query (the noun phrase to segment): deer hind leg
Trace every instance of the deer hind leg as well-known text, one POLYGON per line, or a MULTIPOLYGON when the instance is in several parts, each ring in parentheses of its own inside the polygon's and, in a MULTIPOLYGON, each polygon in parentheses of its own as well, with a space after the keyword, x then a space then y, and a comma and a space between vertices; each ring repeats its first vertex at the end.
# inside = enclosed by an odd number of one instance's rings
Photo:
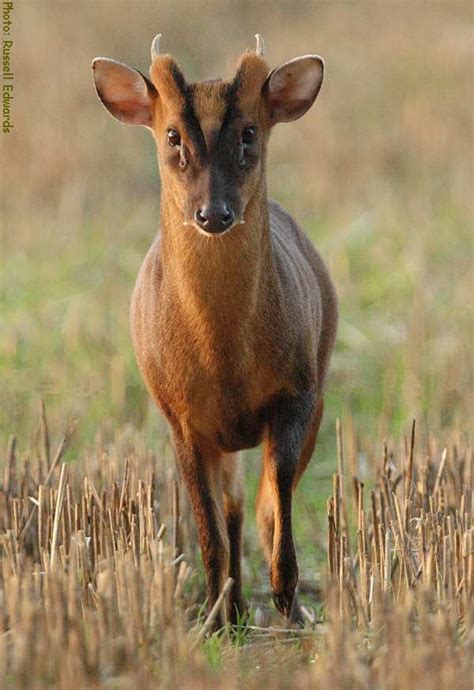
POLYGON ((293 622, 303 622, 295 592, 298 574, 291 527, 291 501, 292 493, 308 464, 315 446, 323 411, 323 401, 321 397, 311 411, 313 397, 308 393, 304 400, 283 403, 272 424, 265 446, 263 468, 257 498, 257 523, 259 528, 260 538, 270 569, 270 573, 275 603, 278 609, 293 622))
MULTIPOLYGON (((206 578, 208 605, 211 609, 217 599, 228 576, 229 568, 229 542, 224 514, 223 485, 224 487, 222 458, 201 447, 175 430, 174 437, 177 463, 189 494, 197 527, 199 540, 206 578)), ((223 625, 223 617, 219 614, 216 618, 214 625, 215 631, 223 625)))
POLYGON ((229 576, 233 578, 234 582, 228 601, 228 617, 231 623, 237 624, 241 615, 245 612, 245 606, 242 595, 241 564, 244 511, 244 478, 242 458, 240 453, 224 454, 223 461, 223 476, 224 510, 229 546, 229 576))

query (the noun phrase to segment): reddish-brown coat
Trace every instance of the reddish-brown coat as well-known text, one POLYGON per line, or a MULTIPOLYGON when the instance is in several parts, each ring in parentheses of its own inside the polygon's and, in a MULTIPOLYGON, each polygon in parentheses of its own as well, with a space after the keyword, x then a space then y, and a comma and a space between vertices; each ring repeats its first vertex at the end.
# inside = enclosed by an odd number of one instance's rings
MULTIPOLYGON (((273 122, 265 91, 269 69, 263 58, 247 52, 241 59, 235 114, 242 126, 251 121, 260 131, 259 159, 240 184, 239 193, 243 221, 222 237, 205 237, 187 223, 184 213, 190 192, 174 168, 167 164, 166 129, 172 125, 186 136, 185 99, 175 79, 177 64, 168 56, 155 57, 150 71, 151 83, 147 86, 151 109, 147 115, 157 144, 162 184, 160 235, 148 252, 137 279, 131 306, 131 328, 137 360, 150 394, 172 425, 178 463, 193 504, 207 576, 209 602, 213 604, 229 572, 236 581, 228 610, 232 618, 243 608, 240 586, 240 563, 243 490, 236 452, 265 441, 264 464, 257 504, 257 517, 264 548, 268 559, 275 602, 281 611, 298 619, 293 602, 298 573, 291 532, 291 494, 311 455, 322 415, 324 382, 335 338, 337 319, 336 295, 325 265, 316 250, 295 222, 279 205, 267 199, 265 167, 267 139, 273 122)), ((226 112, 228 84, 220 81, 193 84, 192 102, 207 148, 211 147, 226 112)), ((110 110, 110 97, 97 77, 99 96, 110 110)), ((192 136, 185 138, 188 155, 198 156, 192 136)), ((203 170, 195 185, 210 184, 203 170)), ((292 107, 302 110, 297 99, 292 107)))

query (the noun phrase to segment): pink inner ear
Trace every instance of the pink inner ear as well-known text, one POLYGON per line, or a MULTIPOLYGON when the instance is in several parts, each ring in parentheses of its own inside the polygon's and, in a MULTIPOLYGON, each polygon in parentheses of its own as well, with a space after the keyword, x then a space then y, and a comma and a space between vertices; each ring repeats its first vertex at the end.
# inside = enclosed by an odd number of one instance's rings
POLYGON ((151 115, 146 102, 140 103, 139 99, 133 100, 122 100, 111 103, 104 102, 108 107, 114 110, 113 114, 117 117, 121 114, 123 122, 124 121, 131 124, 151 124, 151 115))
POLYGON ((323 63, 321 59, 315 56, 306 56, 289 61, 275 70, 270 76, 268 84, 268 93, 267 98, 271 117, 274 122, 283 121, 289 121, 299 118, 310 108, 318 93, 322 82, 323 74, 323 63))
POLYGON ((98 59, 93 63, 95 83, 98 95, 103 104, 114 117, 123 122, 150 126, 152 122, 152 101, 145 80, 139 72, 127 66, 108 59, 98 59))

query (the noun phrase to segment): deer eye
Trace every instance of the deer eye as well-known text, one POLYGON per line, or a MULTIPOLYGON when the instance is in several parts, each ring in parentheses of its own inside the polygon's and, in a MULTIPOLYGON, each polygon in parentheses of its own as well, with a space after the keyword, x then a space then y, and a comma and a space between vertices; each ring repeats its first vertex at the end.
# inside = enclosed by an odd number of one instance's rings
POLYGON ((167 133, 168 141, 169 145, 172 147, 176 147, 180 146, 181 142, 181 138, 179 134, 176 130, 172 129, 169 129, 167 133))
POLYGON ((243 129, 242 134, 242 143, 245 145, 251 145, 254 143, 256 136, 256 127, 253 125, 248 125, 243 129))

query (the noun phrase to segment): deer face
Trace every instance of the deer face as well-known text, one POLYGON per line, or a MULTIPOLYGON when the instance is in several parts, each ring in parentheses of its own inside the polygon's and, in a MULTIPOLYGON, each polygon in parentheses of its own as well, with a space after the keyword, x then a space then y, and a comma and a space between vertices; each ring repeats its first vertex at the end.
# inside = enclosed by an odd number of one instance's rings
POLYGON ((171 194, 183 217, 183 222, 205 234, 214 235, 223 234, 244 220, 244 213, 249 200, 255 192, 262 177, 267 132, 257 100, 243 108, 239 98, 239 84, 236 80, 232 82, 216 81, 186 85, 176 68, 172 68, 171 73, 175 82, 176 93, 173 99, 161 105, 156 114, 153 130, 157 145, 164 190, 171 194))
POLYGON ((271 127, 277 122, 298 119, 309 109, 318 94, 323 78, 323 60, 317 56, 309 55, 288 62, 271 72, 261 54, 244 53, 232 81, 216 80, 187 84, 176 62, 168 55, 158 54, 158 36, 152 44, 152 62, 149 79, 133 68, 105 58, 96 58, 93 62, 95 84, 99 98, 112 115, 123 122, 143 125, 151 129, 157 145, 163 192, 174 204, 182 219, 183 231, 195 230, 210 236, 222 235, 245 221, 245 211, 253 196, 264 189, 266 146, 271 127))

